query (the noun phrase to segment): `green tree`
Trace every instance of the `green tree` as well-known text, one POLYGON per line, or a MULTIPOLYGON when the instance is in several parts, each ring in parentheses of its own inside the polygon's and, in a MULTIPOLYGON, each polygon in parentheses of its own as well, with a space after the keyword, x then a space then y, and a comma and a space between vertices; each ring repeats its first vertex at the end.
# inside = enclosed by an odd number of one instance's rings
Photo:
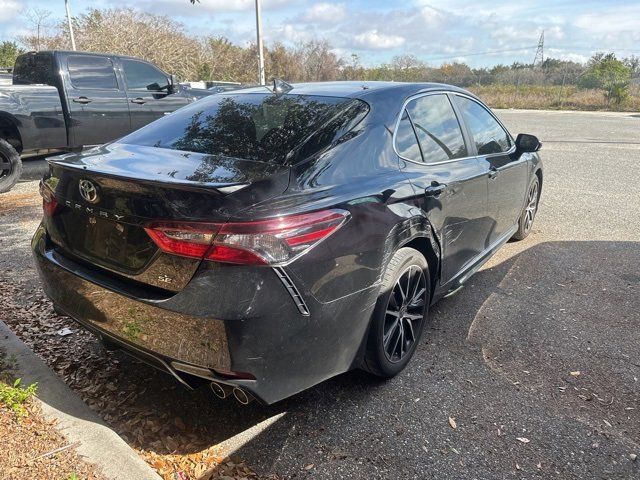
POLYGON ((13 66, 18 55, 22 54, 23 50, 19 48, 15 42, 9 41, 0 42, 0 67, 13 67, 13 66))
POLYGON ((581 86, 602 88, 609 103, 619 105, 629 97, 629 86, 631 78, 631 69, 621 61, 617 59, 614 53, 605 54, 599 53, 593 56, 589 61, 586 73, 581 81, 581 86))

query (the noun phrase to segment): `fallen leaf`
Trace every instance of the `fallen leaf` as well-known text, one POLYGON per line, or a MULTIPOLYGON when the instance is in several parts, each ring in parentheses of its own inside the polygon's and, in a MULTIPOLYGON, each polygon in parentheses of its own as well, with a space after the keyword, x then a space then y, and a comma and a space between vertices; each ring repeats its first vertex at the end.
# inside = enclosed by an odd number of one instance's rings
POLYGON ((530 440, 528 438, 524 437, 518 437, 517 440, 523 443, 525 443, 525 444, 530 442, 530 440))
POLYGON ((457 424, 454 418, 452 417, 448 417, 448 421, 451 427, 451 428, 455 429, 457 428, 457 424))
POLYGON ((306 466, 305 465, 304 469, 307 470, 307 471, 312 469, 313 467, 314 469, 314 464, 310 464, 306 466))

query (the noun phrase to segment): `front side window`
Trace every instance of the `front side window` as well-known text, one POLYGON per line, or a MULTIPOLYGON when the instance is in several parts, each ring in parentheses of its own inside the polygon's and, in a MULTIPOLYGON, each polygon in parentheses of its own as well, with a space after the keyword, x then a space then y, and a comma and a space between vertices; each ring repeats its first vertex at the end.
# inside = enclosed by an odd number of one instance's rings
POLYGON ((117 81, 112 61, 108 58, 95 56, 72 55, 68 57, 68 69, 71 83, 74 88, 79 89, 118 89, 117 81))
POLYGON ((416 132, 425 163, 433 163, 466 157, 468 154, 461 128, 451 104, 447 96, 442 94, 419 97, 407 104, 407 110, 416 132))
POLYGON ((237 93, 212 95, 185 107, 121 139, 121 143, 193 152, 265 162, 283 164, 301 156, 307 157, 329 146, 355 126, 368 112, 367 104, 359 100, 335 97, 296 95, 292 94, 279 96, 269 93, 237 93))
POLYGON ((480 104, 468 98, 460 96, 456 96, 456 100, 462 114, 462 116, 472 135, 477 151, 478 155, 486 155, 507 152, 511 147, 511 140, 508 134, 489 112, 480 104))
POLYGON ((143 62, 127 59, 123 59, 122 62, 126 83, 129 90, 139 90, 156 91, 167 90, 169 83, 167 76, 159 70, 151 65, 143 62))

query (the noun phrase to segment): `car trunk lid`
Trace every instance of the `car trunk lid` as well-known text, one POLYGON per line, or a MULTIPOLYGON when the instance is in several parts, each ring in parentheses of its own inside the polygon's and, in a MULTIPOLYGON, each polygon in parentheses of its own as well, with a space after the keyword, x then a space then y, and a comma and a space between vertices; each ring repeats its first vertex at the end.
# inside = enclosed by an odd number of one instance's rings
POLYGON ((75 155, 66 155, 50 160, 50 172, 44 181, 44 187, 53 193, 57 206, 54 215, 44 215, 50 238, 61 252, 80 261, 96 265, 132 280, 171 291, 178 291, 188 284, 201 260, 162 253, 144 229, 154 223, 224 223, 234 212, 283 192, 288 184, 288 169, 264 163, 226 157, 119 144, 114 144, 75 155))

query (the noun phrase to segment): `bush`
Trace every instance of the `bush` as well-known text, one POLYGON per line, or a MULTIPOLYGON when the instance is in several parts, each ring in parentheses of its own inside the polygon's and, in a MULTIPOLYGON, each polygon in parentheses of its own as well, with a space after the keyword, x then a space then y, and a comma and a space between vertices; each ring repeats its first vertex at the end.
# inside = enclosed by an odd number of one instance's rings
POLYGON ((593 56, 588 63, 588 68, 579 85, 586 88, 602 88, 609 103, 619 105, 629 98, 629 87, 632 73, 631 69, 621 61, 616 58, 615 54, 611 53, 605 55, 600 53, 593 56))

